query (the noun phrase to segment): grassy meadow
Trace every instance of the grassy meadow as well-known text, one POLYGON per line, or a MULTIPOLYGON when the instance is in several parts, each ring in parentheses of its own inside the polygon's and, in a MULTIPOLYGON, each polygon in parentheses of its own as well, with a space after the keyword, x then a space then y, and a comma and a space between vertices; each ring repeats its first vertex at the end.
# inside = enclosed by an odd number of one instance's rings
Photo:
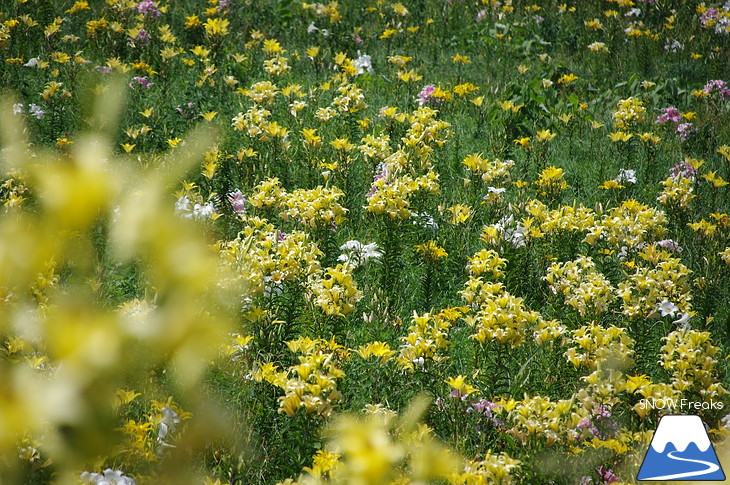
POLYGON ((345 0, 316 4, 289 0, 4 0, 0 10, 0 484, 396 485, 633 484, 659 419, 666 414, 699 414, 729 470, 730 231, 730 2, 661 0, 345 0))

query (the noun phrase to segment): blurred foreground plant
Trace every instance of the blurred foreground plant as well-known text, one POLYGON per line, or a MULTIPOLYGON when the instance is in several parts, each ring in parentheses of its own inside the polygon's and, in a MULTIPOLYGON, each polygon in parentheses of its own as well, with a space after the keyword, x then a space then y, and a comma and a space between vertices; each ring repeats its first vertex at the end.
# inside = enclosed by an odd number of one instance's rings
MULTIPOLYGON (((110 89, 96 102, 96 110, 87 123, 93 128, 62 150, 48 150, 32 145, 20 118, 11 114, 11 101, 2 105, 3 150, 0 159, 1 178, 24 188, 0 214, 0 405, 0 483, 29 483, 28 461, 52 470, 58 483, 78 483, 81 472, 93 465, 95 473, 112 464, 107 457, 116 456, 124 442, 118 409, 119 389, 141 389, 155 399, 172 391, 189 402, 201 398, 191 392, 231 324, 231 302, 238 302, 248 289, 217 284, 226 279, 217 256, 195 222, 174 215, 171 189, 194 163, 200 163, 211 141, 211 134, 198 131, 189 136, 184 148, 147 160, 117 156, 112 152, 113 129, 121 104, 121 89, 110 89), (111 271, 127 264, 136 268, 140 275, 140 284, 120 307, 103 289, 111 271)), ((162 406, 159 421, 139 436, 143 440, 168 433, 172 408, 162 406)))
POLYGON ((341 415, 330 427, 328 445, 314 455, 312 467, 304 467, 304 473, 297 480, 287 479, 279 485, 317 485, 348 483, 362 485, 448 483, 456 485, 478 483, 497 483, 507 485, 514 483, 511 473, 519 468, 520 462, 504 454, 493 454, 488 450, 483 461, 474 460, 466 462, 453 451, 438 442, 431 428, 419 422, 428 405, 428 399, 422 396, 413 400, 409 408, 399 417, 396 412, 380 405, 367 404, 363 416, 341 415))

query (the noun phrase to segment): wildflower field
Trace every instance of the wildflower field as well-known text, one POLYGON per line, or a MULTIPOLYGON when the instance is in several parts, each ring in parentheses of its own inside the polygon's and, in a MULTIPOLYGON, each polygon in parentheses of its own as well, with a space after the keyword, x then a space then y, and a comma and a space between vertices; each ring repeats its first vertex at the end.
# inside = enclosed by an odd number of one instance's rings
POLYGON ((729 360, 730 340, 730 2, 665 0, 342 0, 324 4, 282 0, 6 0, 0 3, 0 384, 0 483, 5 484, 494 484, 633 484, 659 419, 665 414, 698 414, 704 421, 726 472, 730 472, 729 360))

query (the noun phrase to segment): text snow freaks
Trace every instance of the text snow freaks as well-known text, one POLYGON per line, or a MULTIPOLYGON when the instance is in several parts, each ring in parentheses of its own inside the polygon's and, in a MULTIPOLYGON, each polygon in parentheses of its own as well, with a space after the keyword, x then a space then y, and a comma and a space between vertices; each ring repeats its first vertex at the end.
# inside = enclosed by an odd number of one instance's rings
POLYGON ((722 402, 712 400, 706 401, 692 401, 687 399, 661 398, 644 398, 639 403, 640 408, 653 410, 654 409, 664 409, 688 411, 705 410, 722 410, 725 404, 722 402))

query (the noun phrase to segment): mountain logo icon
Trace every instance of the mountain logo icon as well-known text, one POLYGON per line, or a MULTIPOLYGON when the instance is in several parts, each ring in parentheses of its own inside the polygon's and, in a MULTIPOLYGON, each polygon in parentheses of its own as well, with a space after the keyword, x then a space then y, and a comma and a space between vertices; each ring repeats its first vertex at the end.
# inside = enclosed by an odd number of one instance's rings
POLYGON ((725 476, 701 418, 695 415, 667 415, 662 417, 644 459, 637 477, 638 481, 670 481, 691 479, 695 478, 702 481, 725 481, 725 476))

